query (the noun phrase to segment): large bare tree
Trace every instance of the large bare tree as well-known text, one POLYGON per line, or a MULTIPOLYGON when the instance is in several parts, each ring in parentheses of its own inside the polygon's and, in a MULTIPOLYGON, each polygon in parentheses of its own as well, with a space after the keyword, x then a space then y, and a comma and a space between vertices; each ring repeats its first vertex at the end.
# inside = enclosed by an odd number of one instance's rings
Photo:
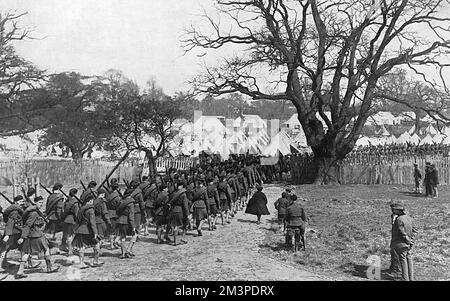
MULTIPOLYGON (((255 99, 290 100, 297 109, 298 117, 310 146, 314 152, 317 171, 316 183, 336 182, 337 165, 353 148, 371 111, 374 99, 386 96, 377 87, 380 78, 397 68, 407 67, 421 75, 429 74, 430 69, 437 70, 435 78, 428 78, 429 82, 444 80, 443 69, 449 65, 444 61, 450 45, 449 35, 448 0, 235 0, 220 0, 216 2, 217 16, 205 11, 204 15, 206 23, 191 25, 182 41, 186 51, 216 49, 221 48, 229 50, 236 46, 238 54, 228 56, 215 66, 205 66, 205 71, 193 80, 196 90, 217 95, 238 92, 245 94, 255 99)), ((390 101, 406 101, 389 95, 390 101)), ((436 118, 445 120, 445 115, 435 114, 436 118)), ((441 83, 441 88, 446 89, 445 85, 441 83)))
POLYGON ((17 54, 14 48, 15 43, 28 39, 32 39, 29 28, 22 28, 18 21, 27 13, 5 12, 0 12, 0 108, 0 135, 12 135, 25 133, 33 130, 38 127, 29 115, 33 112, 24 111, 20 105, 19 101, 23 94, 41 86, 44 78, 44 72, 37 68, 31 63, 17 54))

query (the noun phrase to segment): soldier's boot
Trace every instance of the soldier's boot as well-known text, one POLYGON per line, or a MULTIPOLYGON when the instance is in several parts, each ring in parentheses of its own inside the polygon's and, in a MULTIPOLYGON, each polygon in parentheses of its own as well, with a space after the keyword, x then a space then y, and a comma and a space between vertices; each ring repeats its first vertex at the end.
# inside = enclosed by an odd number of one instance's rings
POLYGON ((137 240, 137 234, 135 234, 131 239, 126 252, 125 256, 131 258, 129 257, 134 257, 135 255, 132 250, 133 250, 133 247, 137 240))
POLYGON ((25 268, 30 269, 34 269, 40 266, 41 264, 41 262, 37 262, 37 263, 33 265, 32 256, 29 256, 27 262, 27 267, 25 268))
POLYGON ((68 244, 68 251, 67 255, 68 257, 73 256, 73 246, 71 242, 69 243, 68 244))
POLYGON ((54 267, 50 259, 51 258, 45 258, 47 269, 47 273, 52 273, 57 272, 60 268, 60 266, 55 264, 55 265, 54 267))
POLYGON ((22 259, 20 262, 19 268, 17 274, 16 272, 15 279, 17 279, 26 278, 27 277, 24 273, 25 266, 26 262, 27 261, 22 259))
POLYGON ((161 244, 163 243, 162 236, 162 229, 158 228, 157 228, 156 232, 157 236, 157 244, 161 244))
POLYGON ((80 250, 78 255, 79 257, 80 262, 79 267, 79 269, 85 269, 89 267, 88 264, 87 266, 84 260, 84 251, 80 250))
POLYGON ((126 243, 123 241, 122 240, 120 245, 121 253, 121 254, 119 258, 121 259, 128 258, 124 255, 126 254, 126 249, 124 245, 126 243))
POLYGON ((104 263, 103 261, 99 261, 99 258, 100 254, 99 250, 94 250, 94 258, 93 260, 92 267, 94 267, 94 268, 102 266, 104 263))

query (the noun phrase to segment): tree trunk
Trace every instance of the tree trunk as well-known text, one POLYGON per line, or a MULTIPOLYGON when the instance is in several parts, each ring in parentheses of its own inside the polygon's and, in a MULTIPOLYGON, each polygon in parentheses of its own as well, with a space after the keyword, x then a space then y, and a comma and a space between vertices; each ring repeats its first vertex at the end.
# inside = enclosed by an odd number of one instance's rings
POLYGON ((313 163, 315 170, 315 177, 314 184, 320 184, 318 185, 327 184, 340 184, 339 167, 339 161, 335 158, 323 157, 319 157, 315 156, 313 163))
POLYGON ((147 160, 149 169, 149 173, 148 176, 151 177, 155 177, 157 172, 156 165, 156 160, 151 150, 145 150, 147 160))

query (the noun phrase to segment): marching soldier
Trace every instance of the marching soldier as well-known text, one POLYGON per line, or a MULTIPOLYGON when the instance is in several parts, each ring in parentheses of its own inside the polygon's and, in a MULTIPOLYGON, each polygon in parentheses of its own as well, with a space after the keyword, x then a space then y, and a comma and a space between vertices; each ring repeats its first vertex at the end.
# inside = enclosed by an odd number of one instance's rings
POLYGON ((87 194, 84 199, 83 204, 79 210, 77 216, 77 226, 75 229, 75 236, 73 242, 73 246, 79 250, 78 255, 80 260, 80 264, 79 268, 82 269, 89 267, 85 263, 84 259, 85 249, 92 247, 94 251, 94 256, 93 261, 91 265, 93 267, 99 267, 105 263, 99 261, 100 243, 100 239, 97 228, 96 221, 94 205, 94 194, 87 194))
POLYGON ((174 239, 173 244, 174 246, 178 245, 177 240, 178 230, 181 226, 182 230, 182 235, 180 240, 182 244, 186 244, 187 242, 185 239, 187 221, 189 212, 189 208, 188 201, 186 194, 185 183, 184 181, 178 181, 176 184, 176 190, 171 194, 169 202, 171 209, 169 218, 170 224, 173 230, 174 239))
POLYGON ((218 189, 220 204, 220 211, 222 223, 222 225, 225 225, 225 222, 230 224, 229 215, 230 205, 231 201, 230 188, 227 182, 224 174, 222 174, 219 179, 218 189))
POLYGON ((94 181, 90 181, 88 184, 88 187, 83 192, 80 197, 81 202, 85 202, 86 197, 91 194, 93 195, 94 199, 96 198, 97 194, 95 188, 97 185, 98 184, 94 181))
POLYGON ((207 199, 208 199, 207 189, 204 185, 204 178, 200 177, 197 188, 194 192, 193 199, 192 207, 193 217, 198 234, 198 236, 202 236, 202 227, 204 222, 208 221, 208 215, 209 217, 208 208, 208 203, 207 199))
POLYGON ((168 202, 169 204, 169 197, 168 188, 166 184, 161 184, 159 187, 160 190, 153 205, 154 205, 155 215, 154 222, 156 226, 157 242, 159 244, 163 243, 163 240, 161 238, 163 230, 165 225, 167 225, 166 232, 164 238, 165 240, 170 242, 169 233, 168 219, 169 213, 168 202))
POLYGON ((111 222, 109 216, 108 209, 106 205, 106 201, 105 196, 107 192, 104 188, 98 188, 98 195, 96 199, 95 199, 93 203, 97 230, 97 234, 100 240, 98 243, 99 252, 101 249, 102 241, 107 237, 108 231, 107 229, 111 229, 111 222))
POLYGON ((116 211, 119 206, 121 202, 121 196, 119 190, 119 184, 115 181, 111 181, 111 185, 110 188, 111 190, 106 199, 106 206, 108 210, 108 214, 110 221, 110 225, 107 232, 107 236, 109 236, 110 244, 110 249, 113 250, 115 246, 118 246, 115 241, 116 237, 115 232, 116 234, 116 229, 118 216, 116 211))
POLYGON ((134 257, 134 254, 132 252, 132 248, 137 239, 137 234, 136 229, 137 227, 135 223, 135 211, 134 213, 135 205, 135 200, 131 197, 132 189, 127 189, 124 194, 124 198, 121 202, 116 211, 118 216, 116 230, 116 234, 120 239, 121 256, 118 258, 122 258, 121 259, 134 257), (131 239, 129 245, 125 248, 126 237, 131 235, 131 239))
POLYGON ((60 249, 68 253, 67 255, 69 256, 73 255, 73 247, 72 243, 75 235, 74 230, 76 226, 76 220, 80 206, 80 204, 76 198, 76 193, 77 195, 78 189, 72 188, 69 192, 69 199, 64 205, 64 211, 62 219, 63 219, 63 234, 61 247, 60 249))
POLYGON ((133 180, 130 184, 132 191, 131 196, 134 200, 134 204, 135 206, 134 210, 135 216, 135 220, 136 232, 138 235, 137 240, 139 237, 140 231, 142 227, 142 225, 144 225, 146 221, 145 204, 143 195, 142 191, 139 187, 139 183, 137 180, 133 180))
POLYGON ((154 215, 154 206, 153 204, 157 194, 156 180, 150 181, 149 181, 148 177, 144 176, 143 178, 143 182, 141 183, 139 187, 142 191, 145 204, 145 210, 146 220, 144 226, 144 236, 145 236, 149 235, 148 228, 153 221, 154 215))
POLYGON ((212 231, 217 229, 216 226, 216 220, 218 216, 220 208, 220 201, 218 192, 217 187, 214 183, 214 178, 210 177, 209 176, 208 181, 207 192, 208 200, 207 200, 209 216, 209 230, 212 231))
POLYGON ((47 218, 49 222, 46 226, 46 233, 51 234, 51 240, 56 240, 56 233, 62 231, 62 216, 64 205, 64 198, 63 193, 59 192, 63 185, 57 182, 53 187, 52 192, 47 198, 47 202, 45 208, 45 213, 47 218))
POLYGON ((5 231, 2 240, 6 244, 4 249, 0 255, 0 272, 3 272, 4 264, 7 260, 7 255, 10 250, 20 249, 19 243, 17 243, 21 236, 22 228, 22 217, 24 210, 24 202, 23 197, 20 195, 15 197, 13 201, 14 203, 7 208, 3 213, 5 225, 5 231))
POLYGON ((53 273, 59 270, 60 266, 56 265, 54 267, 51 258, 50 249, 48 243, 48 241, 44 234, 43 229, 45 225, 45 221, 38 212, 42 207, 44 202, 42 197, 35 198, 36 206, 29 206, 24 212, 22 217, 23 223, 23 227, 21 237, 18 241, 18 244, 22 244, 21 253, 21 259, 19 269, 16 275, 16 279, 27 277, 24 274, 25 263, 28 262, 29 257, 34 254, 39 254, 43 251, 47 269, 47 273, 53 273))

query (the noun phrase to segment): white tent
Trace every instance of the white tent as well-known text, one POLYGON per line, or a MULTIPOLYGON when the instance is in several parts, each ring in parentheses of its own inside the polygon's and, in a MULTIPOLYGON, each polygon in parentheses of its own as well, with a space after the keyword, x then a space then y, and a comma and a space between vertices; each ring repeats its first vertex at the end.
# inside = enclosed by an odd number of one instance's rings
POLYGON ((407 144, 405 143, 410 142, 411 136, 408 132, 405 132, 398 137, 400 138, 397 138, 397 143, 400 144, 407 144))
POLYGON ((448 145, 450 144, 450 136, 445 136, 445 137, 442 141, 443 144, 448 145))
POLYGON ((386 144, 396 144, 397 142, 397 138, 393 135, 391 135, 387 137, 385 141, 386 144))
POLYGON ((413 144, 419 144, 420 140, 421 140, 419 136, 417 134, 413 134, 410 139, 409 142, 413 144))
POLYGON ((430 134, 432 136, 436 135, 438 132, 431 124, 425 129, 425 133, 430 134))
POLYGON ((292 140, 295 144, 302 147, 306 147, 308 146, 307 141, 306 135, 305 134, 302 129, 292 140))
POLYGON ((444 140, 445 136, 439 133, 437 133, 432 139, 434 143, 438 143, 438 144, 442 142, 444 140))
POLYGON ((279 132, 278 134, 273 137, 271 142, 264 150, 262 154, 264 156, 276 156, 279 151, 282 155, 286 155, 291 153, 290 145, 291 145, 289 138, 284 132, 279 132))
POLYGON ((413 135, 416 129, 416 127, 414 124, 408 132, 410 135, 413 135))
POLYGON ((359 136, 361 137, 357 140, 356 145, 357 146, 369 146, 370 144, 370 139, 366 136, 359 136))
POLYGON ((429 133, 428 135, 421 140, 419 144, 419 145, 428 144, 433 144, 433 139, 429 133))

